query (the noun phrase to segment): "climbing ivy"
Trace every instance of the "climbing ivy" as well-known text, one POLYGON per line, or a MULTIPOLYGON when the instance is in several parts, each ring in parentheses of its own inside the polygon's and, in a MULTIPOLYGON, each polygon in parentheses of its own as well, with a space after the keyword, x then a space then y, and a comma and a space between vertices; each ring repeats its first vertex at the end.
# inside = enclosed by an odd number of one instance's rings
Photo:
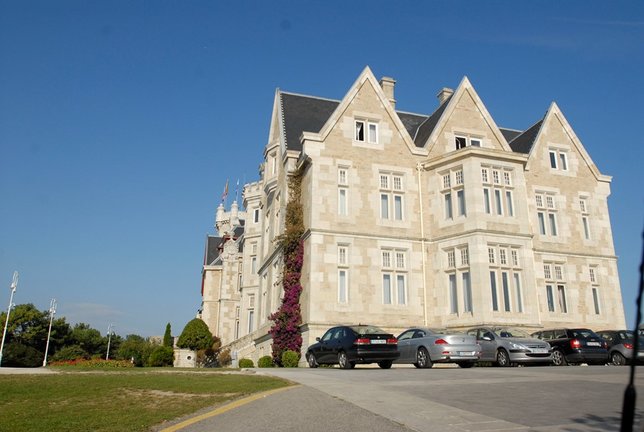
POLYGON ((302 290, 300 282, 304 251, 302 235, 304 234, 303 214, 301 202, 301 193, 302 171, 298 170, 288 178, 289 196, 285 216, 285 232, 276 239, 278 246, 282 248, 283 260, 283 266, 282 281, 284 292, 282 303, 277 311, 268 317, 273 323, 269 332, 273 338, 272 351, 273 362, 282 367, 282 355, 285 351, 290 350, 299 353, 302 345, 302 339, 300 329, 302 323, 301 308, 299 301, 302 290))

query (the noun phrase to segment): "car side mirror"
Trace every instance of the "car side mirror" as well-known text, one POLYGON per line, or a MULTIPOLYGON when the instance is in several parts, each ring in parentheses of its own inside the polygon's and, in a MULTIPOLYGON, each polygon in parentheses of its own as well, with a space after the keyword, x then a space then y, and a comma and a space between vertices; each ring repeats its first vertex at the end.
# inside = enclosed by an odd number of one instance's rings
POLYGON ((319 342, 320 341, 320 337, 316 337, 316 339, 315 340, 319 342))
POLYGON ((482 336, 482 340, 488 341, 492 341, 493 339, 489 336, 482 336))

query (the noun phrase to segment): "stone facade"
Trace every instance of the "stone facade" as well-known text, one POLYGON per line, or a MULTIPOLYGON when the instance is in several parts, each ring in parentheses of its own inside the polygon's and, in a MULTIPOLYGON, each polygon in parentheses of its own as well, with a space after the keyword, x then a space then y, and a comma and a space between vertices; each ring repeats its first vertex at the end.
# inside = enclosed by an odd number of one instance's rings
POLYGON ((218 236, 209 238, 203 270, 202 316, 212 331, 241 358, 257 359, 271 353, 268 315, 279 307, 281 296, 281 257, 273 239, 283 231, 288 174, 303 169, 302 196, 305 228, 305 259, 302 274, 303 351, 331 325, 365 323, 377 325, 396 333, 410 326, 423 325, 461 330, 476 325, 514 325, 531 331, 552 326, 586 326, 597 330, 626 327, 607 203, 611 178, 601 174, 555 103, 551 105, 543 118, 525 132, 498 127, 466 77, 455 90, 443 89, 439 94, 439 105, 431 116, 395 111, 394 80, 385 77, 379 83, 367 67, 340 102, 276 91, 271 126, 258 181, 244 186, 243 213, 235 202, 227 213, 222 204, 217 211, 218 236))

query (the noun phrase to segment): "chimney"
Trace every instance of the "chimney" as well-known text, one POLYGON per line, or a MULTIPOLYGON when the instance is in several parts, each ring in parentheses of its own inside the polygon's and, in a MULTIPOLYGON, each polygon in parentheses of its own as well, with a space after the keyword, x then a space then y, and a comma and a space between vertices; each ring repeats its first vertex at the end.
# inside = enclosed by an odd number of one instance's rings
POLYGON ((382 77, 379 83, 385 95, 391 104, 394 109, 395 109, 396 100, 394 98, 394 89, 396 81, 390 77, 382 77))
POLYGON ((454 92, 454 90, 450 88, 443 88, 437 95, 437 97, 439 101, 439 106, 443 104, 454 92))

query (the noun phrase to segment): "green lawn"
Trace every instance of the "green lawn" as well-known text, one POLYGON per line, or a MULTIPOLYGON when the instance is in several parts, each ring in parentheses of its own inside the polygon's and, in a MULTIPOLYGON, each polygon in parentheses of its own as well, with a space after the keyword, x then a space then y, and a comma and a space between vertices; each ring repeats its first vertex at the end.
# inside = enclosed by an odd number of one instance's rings
POLYGON ((154 425, 192 413, 201 409, 258 392, 288 386, 289 382, 264 376, 236 374, 194 372, 183 370, 139 368, 119 371, 76 370, 64 367, 58 374, 44 375, 0 375, 0 431, 24 432, 41 431, 55 432, 72 431, 112 432, 133 431, 148 431, 154 425))

